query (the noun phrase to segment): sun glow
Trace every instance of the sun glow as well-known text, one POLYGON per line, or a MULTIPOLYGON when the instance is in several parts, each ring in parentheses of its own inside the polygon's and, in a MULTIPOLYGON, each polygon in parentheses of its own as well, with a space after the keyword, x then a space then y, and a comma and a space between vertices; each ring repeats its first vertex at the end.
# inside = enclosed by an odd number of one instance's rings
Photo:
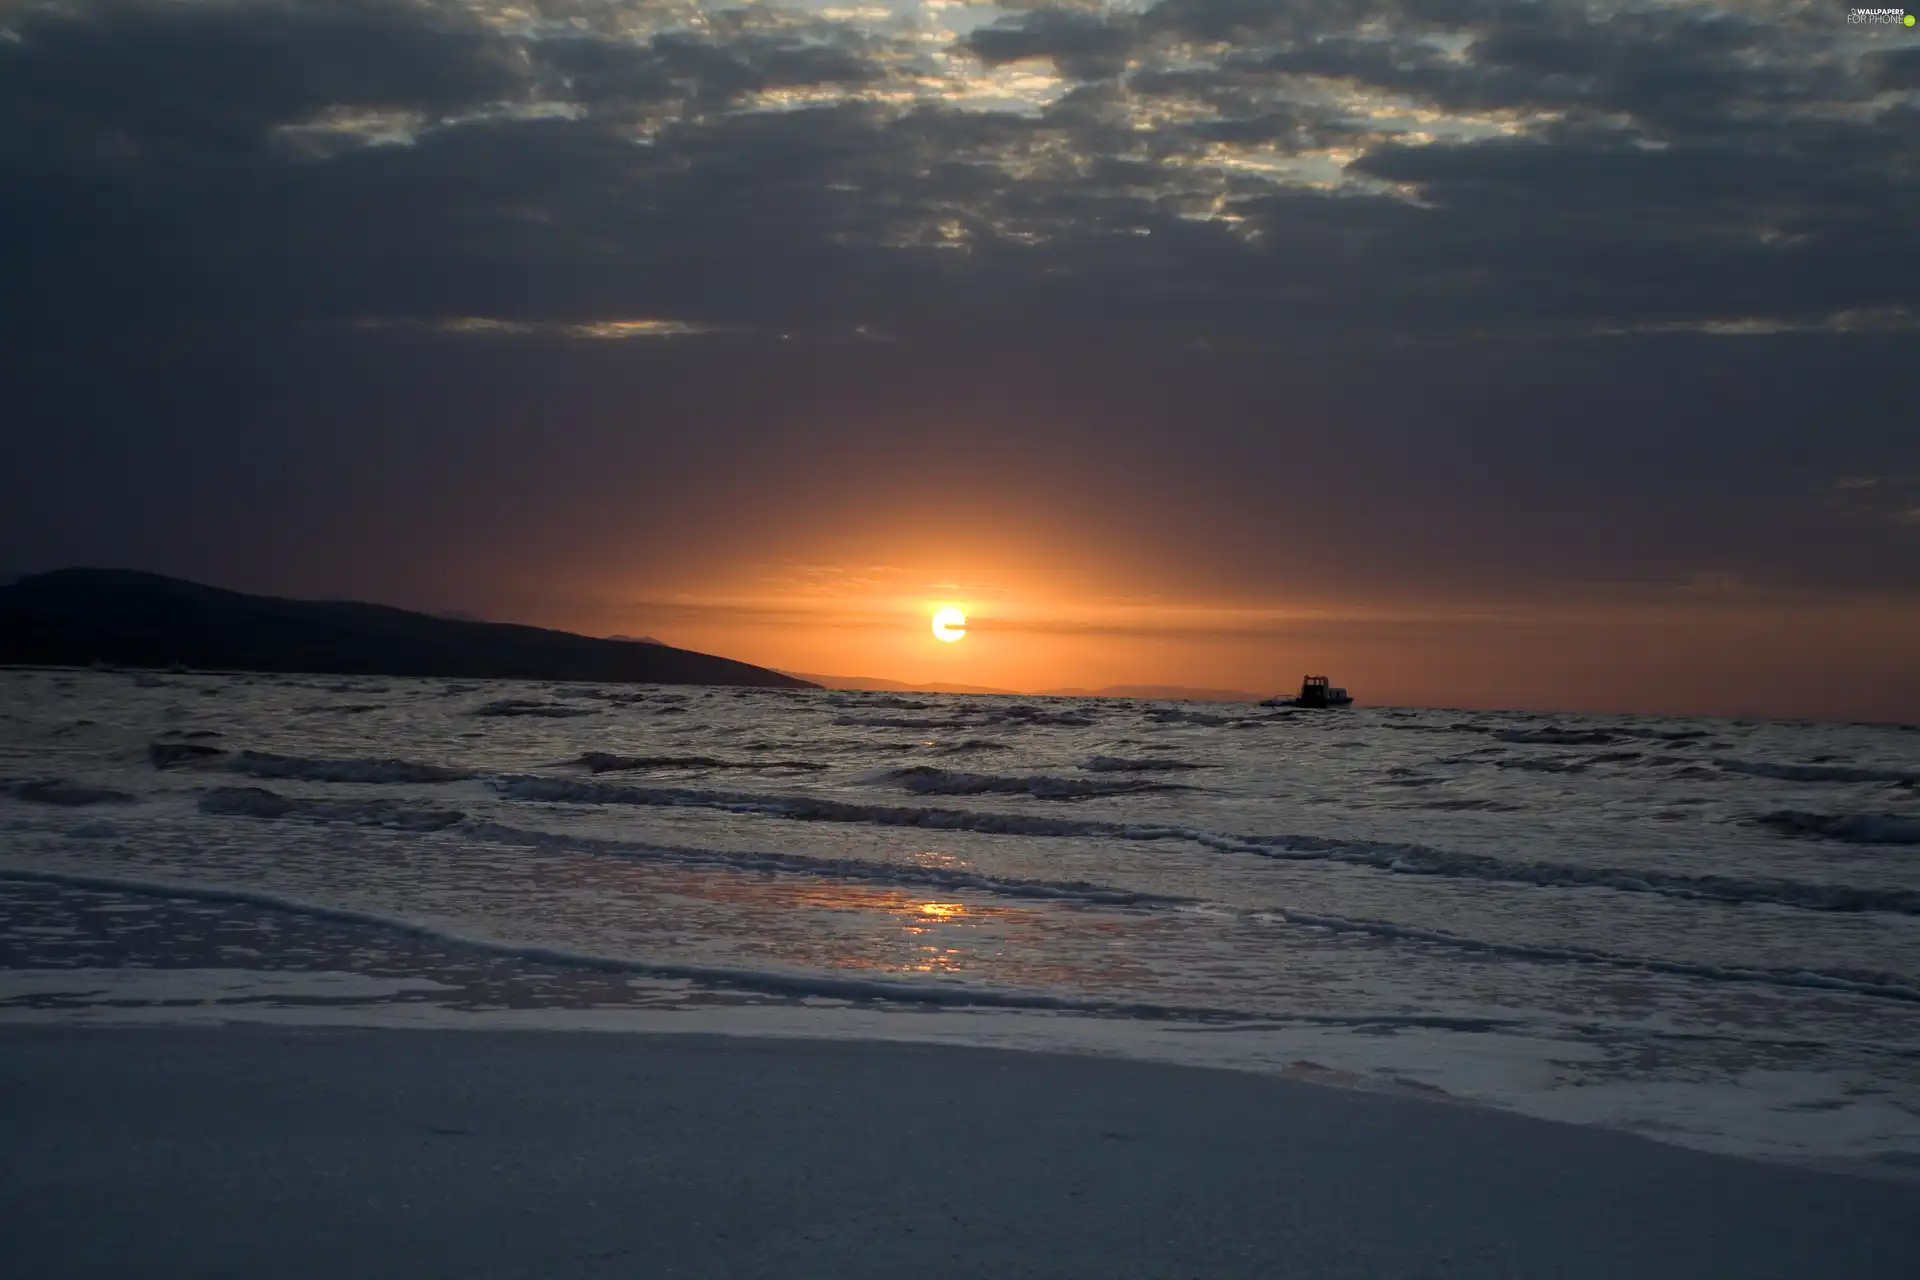
POLYGON ((943 642, 956 642, 966 635, 966 616, 957 608, 943 608, 933 615, 931 623, 933 635, 943 642))

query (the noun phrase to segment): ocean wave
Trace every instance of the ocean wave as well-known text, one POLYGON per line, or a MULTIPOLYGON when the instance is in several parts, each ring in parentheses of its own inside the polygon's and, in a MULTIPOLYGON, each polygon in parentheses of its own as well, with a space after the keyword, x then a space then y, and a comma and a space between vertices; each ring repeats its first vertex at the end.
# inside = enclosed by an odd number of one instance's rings
POLYGON ((937 748, 934 754, 953 755, 984 751, 1003 751, 1011 749, 1010 745, 989 739, 972 738, 957 743, 937 748))
POLYGON ((629 756, 597 751, 584 754, 571 763, 596 775, 609 772, 661 769, 775 770, 818 771, 826 769, 827 765, 818 762, 794 760, 750 761, 734 761, 704 756, 629 756))
POLYGON ((156 769, 167 769, 184 764, 209 761, 227 755, 226 751, 220 748, 184 742, 155 742, 148 747, 149 760, 156 769))
MULTIPOLYGON (((1122 834, 1129 829, 1113 823, 1029 814, 857 803, 802 795, 773 795, 678 788, 619 785, 543 775, 501 775, 488 784, 506 799, 549 802, 707 808, 746 814, 759 814, 802 821, 819 821, 1042 836, 1105 835, 1122 834)), ((1224 840, 1223 847, 1243 847, 1224 840)))
POLYGON ((123 804, 136 802, 136 797, 128 793, 111 789, 87 786, 56 779, 0 780, 0 794, 33 803, 62 807, 83 807, 101 804, 123 804))
POLYGON ((1589 767, 1589 760, 1574 756, 1507 759, 1493 762, 1497 768, 1549 773, 1585 773, 1589 767))
POLYGON ((468 771, 389 758, 323 759, 295 757, 245 750, 228 760, 225 767, 231 771, 254 777, 348 783, 432 783, 465 780, 475 775, 468 771))
POLYGON ((1733 904, 1757 903, 1820 911, 1920 914, 1920 890, 1863 887, 1772 878, 1704 875, 1547 862, 1523 862, 1418 845, 1340 841, 1319 837, 1278 837, 1258 848, 1267 856, 1292 860, 1328 860, 1402 874, 1429 875, 1551 888, 1594 888, 1733 904))
POLYGON ((921 794, 955 795, 1022 794, 1045 800, 1075 800, 1143 792, 1188 789, 1176 784, 1137 779, 1117 779, 1109 780, 1052 777, 1044 775, 1012 776, 949 771, 929 766, 913 766, 892 772, 889 779, 907 790, 921 794))
POLYGON ((1566 730, 1554 725, 1540 730, 1495 730, 1492 736, 1507 742, 1558 745, 1606 745, 1618 741, 1618 735, 1598 730, 1566 730))
POLYGON ((1245 913, 1255 918, 1270 917, 1295 926, 1423 943, 1524 961, 1570 963, 1685 977, 1710 981, 1841 992, 1870 997, 1920 1003, 1920 983, 1908 976, 1890 973, 1828 972, 1799 969, 1736 967, 1628 955, 1582 948, 1488 941, 1440 930, 1280 908, 1264 908, 1245 913))
POLYGON ((523 847, 615 856, 636 860, 684 865, 716 866, 751 873, 781 872, 847 881, 878 883, 901 888, 980 892, 1010 898, 1077 901, 1090 904, 1131 906, 1187 904, 1194 899, 1107 886, 1085 881, 1056 881, 995 876, 959 868, 792 854, 653 844, 533 830, 490 821, 475 821, 465 829, 477 839, 523 847))
POLYGON ((835 726, 859 728, 888 728, 926 731, 962 727, 966 722, 962 720, 905 717, 840 715, 833 718, 835 726))
POLYGON ((479 717, 509 717, 572 718, 598 714, 594 708, 571 707, 523 699, 504 699, 488 703, 472 710, 469 714, 479 717))
POLYGON ((1300 911, 1276 906, 1250 908, 1175 895, 1149 893, 1083 881, 1064 882, 994 876, 955 868, 629 842, 530 830, 492 822, 475 822, 467 828, 474 837, 512 845, 685 865, 719 866, 745 872, 798 874, 847 881, 873 882, 902 888, 981 892, 1001 897, 1168 909, 1191 908, 1387 940, 1417 942, 1535 962, 1575 963, 1728 982, 1840 991, 1920 1003, 1920 987, 1913 978, 1893 973, 1827 972, 1798 969, 1723 966, 1570 947, 1498 942, 1388 921, 1300 911))
POLYGON ((0 869, 0 880, 25 881, 204 902, 246 905, 430 939, 437 943, 551 965, 600 970, 799 999, 818 998, 1069 1013, 1146 1020, 1223 1023, 1291 1023, 1316 1026, 1421 1027, 1472 1032, 1488 1032, 1525 1025, 1516 1019, 1436 1014, 1307 1013, 1271 1014, 1227 1009, 1081 997, 965 985, 960 982, 846 977, 834 973, 787 970, 756 970, 672 962, 476 937, 402 916, 318 902, 268 891, 27 869, 0 869))
POLYGON ((1097 755, 1087 760, 1079 767, 1092 772, 1174 772, 1200 769, 1206 766, 1175 759, 1158 759, 1154 758, 1134 759, 1097 755))
MULTIPOLYGON (((1482 1032, 1523 1026, 1519 1020, 1455 1015, 1396 1014, 1274 1013, 1013 991, 939 982, 844 977, 831 973, 695 965, 480 938, 402 916, 322 903, 262 890, 19 868, 0 868, 0 879, 256 906, 425 937, 448 944, 559 965, 619 971, 781 995, 1062 1011, 1145 1019, 1425 1027, 1482 1032)), ((1004 896, 1076 900, 1216 914, 1401 943, 1409 942, 1529 962, 1574 964, 1722 982, 1831 992, 1920 1003, 1920 985, 1906 975, 1726 966, 1546 945, 1495 942, 1428 928, 1278 907, 1246 908, 1106 890, 1102 886, 979 878, 971 883, 960 872, 765 855, 620 844, 479 823, 471 829, 478 839, 671 862, 724 863, 744 870, 785 871, 847 879, 874 872, 906 887, 931 886, 940 890, 983 890, 1004 896), (931 878, 915 881, 912 873, 923 870, 931 878)))
POLYGON ((1762 824, 1790 833, 1815 835, 1848 843, 1865 844, 1920 845, 1920 817, 1889 814, 1863 814, 1835 815, 1793 810, 1782 810, 1763 815, 1757 820, 1762 824))
POLYGON ((842 692, 829 694, 820 700, 830 706, 855 708, 862 707, 907 710, 934 710, 934 704, 919 700, 891 695, 869 695, 859 696, 842 692))
POLYGON ((1920 914, 1920 890, 1874 888, 1774 879, 1702 875, 1545 862, 1522 862, 1410 844, 1340 840, 1303 835, 1235 836, 1191 828, 975 810, 874 805, 812 797, 620 786, 540 775, 503 775, 489 784, 509 800, 706 808, 790 819, 1052 837, 1104 837, 1140 841, 1178 839, 1221 851, 1292 861, 1332 861, 1396 874, 1429 875, 1552 888, 1596 888, 1735 904, 1753 902, 1822 911, 1920 914))
POLYGON ((1147 712, 1147 719, 1159 724, 1187 724, 1205 727, 1222 727, 1239 723, 1244 717, 1227 716, 1176 709, 1161 708, 1147 712))
POLYGON ((1444 725, 1404 724, 1390 724, 1382 727, 1392 731, 1430 733, 1464 733, 1487 734, 1492 732, 1491 727, 1463 722, 1454 722, 1444 725))
POLYGON ((1872 783, 1877 782, 1910 783, 1920 781, 1920 771, 1823 764, 1786 764, 1723 758, 1713 760, 1714 765, 1725 771, 1775 779, 1808 782, 1872 783))
POLYGON ((326 801, 288 797, 259 787, 225 787, 212 790, 200 799, 198 806, 201 813, 213 816, 239 816, 270 821, 290 817, 322 822, 342 822, 354 825, 388 827, 406 831, 436 831, 464 822, 466 815, 458 810, 433 808, 386 801, 326 801))
POLYGON ((1097 723, 1093 715, 1079 711, 1052 711, 1045 708, 1021 704, 992 709, 980 717, 983 723, 1012 723, 1043 726, 1074 727, 1087 727, 1097 723))

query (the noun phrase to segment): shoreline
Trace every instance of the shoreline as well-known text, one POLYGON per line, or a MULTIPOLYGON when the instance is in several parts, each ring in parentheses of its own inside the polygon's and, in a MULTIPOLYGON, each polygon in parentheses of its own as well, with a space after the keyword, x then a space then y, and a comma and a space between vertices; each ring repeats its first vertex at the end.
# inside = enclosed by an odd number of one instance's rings
POLYGON ((1908 1276, 1920 1268, 1920 1186, 1704 1154, 1613 1131, 1537 1121, 1508 1113, 1236 1072, 1097 1057, 890 1042, 561 1031, 42 1027, 0 1026, 0 1206, 15 1263, 30 1275, 743 1275, 1462 1276, 1908 1276))
POLYGON ((0 971, 0 1026, 52 1028, 366 1028, 456 1033, 659 1034, 979 1048, 1223 1070, 1382 1095, 1415 1097, 1635 1135, 1666 1145, 1796 1168, 1920 1184, 1920 1153, 1898 1085, 1859 1074, 1773 1069, 1747 1057, 1707 1064, 1713 1076, 1630 1070, 1606 1041, 1528 1023, 1359 1011, 1219 1021, 1112 1016, 1039 1001, 969 1001, 946 989, 930 1004, 914 998, 918 988, 866 982, 832 995, 794 974, 736 985, 709 969, 639 964, 522 945, 497 945, 349 910, 293 904, 281 897, 14 868, 0 870, 0 889, 41 885, 59 892, 31 907, 15 899, 23 946, 0 971), (74 905, 71 894, 81 892, 132 893, 143 932, 117 937, 116 916, 74 905), (31 957, 50 946, 43 969, 31 957))

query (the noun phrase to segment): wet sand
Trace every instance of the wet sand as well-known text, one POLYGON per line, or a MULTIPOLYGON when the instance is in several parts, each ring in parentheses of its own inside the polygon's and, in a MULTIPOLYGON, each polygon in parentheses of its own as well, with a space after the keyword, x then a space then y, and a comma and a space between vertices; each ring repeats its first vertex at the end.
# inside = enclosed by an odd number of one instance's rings
POLYGON ((894 1044, 679 1036, 283 1029, 14 1029, 0 1029, 0 1267, 13 1276, 564 1277, 662 1276, 1509 1277, 1911 1277, 1920 1274, 1920 1184, 1821 1173, 1682 1151, 1619 1133, 1555 1125, 1473 1108, 1237 1074, 1113 1060, 894 1044))

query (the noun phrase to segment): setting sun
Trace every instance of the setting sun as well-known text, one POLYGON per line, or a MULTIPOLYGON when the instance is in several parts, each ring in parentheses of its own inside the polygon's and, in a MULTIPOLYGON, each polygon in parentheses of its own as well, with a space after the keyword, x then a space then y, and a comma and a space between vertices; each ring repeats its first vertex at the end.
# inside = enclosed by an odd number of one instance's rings
POLYGON ((960 610, 953 608, 943 608, 933 615, 931 624, 934 637, 945 642, 954 642, 964 637, 966 633, 966 618, 960 610))

